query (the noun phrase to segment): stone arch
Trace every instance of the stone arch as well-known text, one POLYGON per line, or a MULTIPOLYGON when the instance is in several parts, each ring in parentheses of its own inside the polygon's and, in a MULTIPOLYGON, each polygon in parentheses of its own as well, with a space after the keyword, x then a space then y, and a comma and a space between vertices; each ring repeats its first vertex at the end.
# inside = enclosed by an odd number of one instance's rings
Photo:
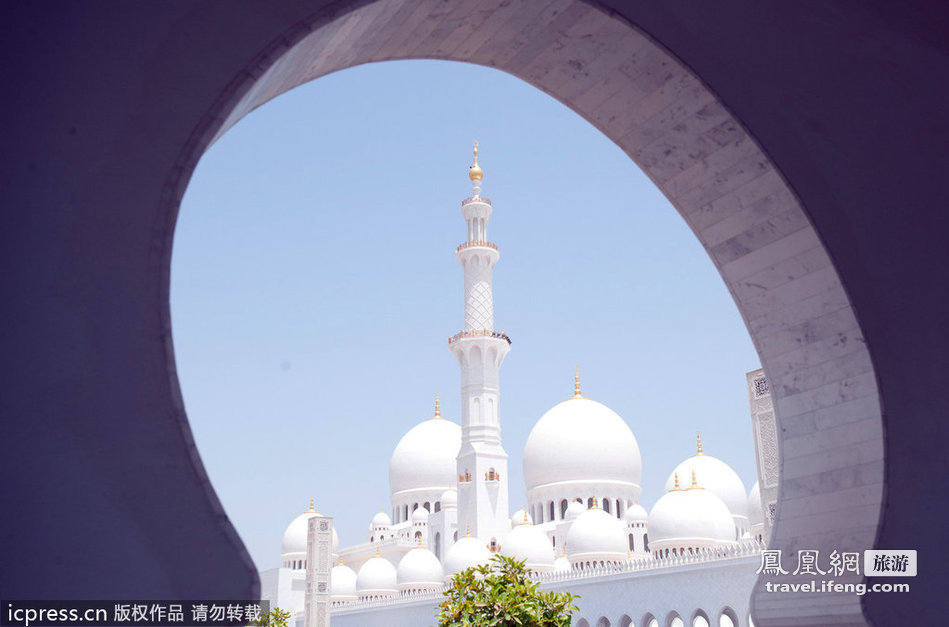
POLYGON ((718 619, 718 625, 713 625, 713 627, 739 627, 739 621, 738 616, 734 609, 726 606, 720 611, 718 619))
POLYGON ((604 616, 601 616, 598 620, 596 624, 596 627, 611 627, 612 624, 610 620, 604 616))
POLYGON ((703 609, 699 608, 693 612, 689 625, 691 627, 718 627, 716 626, 712 626, 711 620, 706 612, 703 609))
MULTIPOLYGON (((882 503, 883 471, 883 428, 876 378, 858 321, 832 261, 794 193, 763 151, 722 103, 692 73, 658 45, 622 19, 581 1, 569 2, 559 16, 541 15, 546 8, 529 3, 478 2, 467 0, 420 0, 407 20, 390 20, 406 0, 377 0, 335 13, 321 12, 267 47, 226 89, 183 148, 160 200, 161 221, 154 256, 162 309, 158 327, 170 329, 167 289, 175 215, 190 174, 206 147, 250 111, 291 88, 334 71, 366 62, 420 57, 473 62, 496 67, 521 78, 566 104, 608 136, 636 162, 666 195, 701 241, 732 293, 757 348, 775 399, 776 447, 781 454, 781 489, 772 544, 780 549, 802 538, 820 538, 821 547, 873 546, 882 503), (846 445, 842 427, 860 420, 865 437, 860 451, 846 445), (859 506, 834 494, 860 489, 859 506), (549 42, 550 46, 523 47, 517 41, 549 42)), ((862 618, 859 599, 828 593, 811 597, 827 616, 862 618)), ((752 601, 756 610, 784 617, 803 616, 801 606, 787 598, 760 594, 752 601)), ((173 354, 170 333, 159 334, 169 356, 173 354)), ((168 356, 172 389, 177 390, 176 376, 168 356)), ((180 423, 187 430, 183 409, 177 408, 180 423)))
POLYGON ((633 621, 628 615, 624 614, 619 620, 618 627, 633 627, 633 621))
POLYGON ((651 612, 647 612, 643 617, 641 623, 641 627, 660 627, 658 620, 651 612))

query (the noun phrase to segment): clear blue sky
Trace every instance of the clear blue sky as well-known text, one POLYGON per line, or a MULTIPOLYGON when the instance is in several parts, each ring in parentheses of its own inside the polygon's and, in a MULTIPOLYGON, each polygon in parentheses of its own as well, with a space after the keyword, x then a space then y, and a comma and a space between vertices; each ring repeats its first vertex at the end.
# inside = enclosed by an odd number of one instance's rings
POLYGON ((509 334, 514 345, 501 370, 503 439, 509 457, 511 511, 525 503, 520 457, 530 429, 546 410, 572 394, 574 364, 581 364, 584 394, 611 407, 630 424, 643 454, 643 504, 650 509, 675 465, 695 451, 695 432, 701 428, 706 451, 735 467, 749 490, 756 476, 744 374, 760 364, 736 307, 708 256, 676 211, 626 155, 577 114, 520 80, 492 69, 448 62, 410 61, 366 65, 330 75, 291 91, 247 116, 205 153, 185 194, 173 246, 171 299, 177 367, 191 426, 214 488, 260 570, 277 566, 284 527, 316 497, 318 511, 334 517, 343 546, 364 541, 370 517, 382 507, 388 512, 388 459, 406 430, 431 416, 435 392, 441 390, 443 416, 459 421, 459 370, 446 339, 463 326, 462 274, 453 253, 466 234, 459 202, 470 193, 471 140, 480 140, 485 194, 495 205, 489 233, 502 254, 495 271, 495 326, 509 334))

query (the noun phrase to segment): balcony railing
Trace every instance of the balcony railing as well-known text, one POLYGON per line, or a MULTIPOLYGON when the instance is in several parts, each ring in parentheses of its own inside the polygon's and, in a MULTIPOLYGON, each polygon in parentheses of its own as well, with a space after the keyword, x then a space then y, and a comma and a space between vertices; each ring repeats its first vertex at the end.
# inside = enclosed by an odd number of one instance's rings
POLYGON ((491 202, 489 198, 481 196, 474 196, 464 199, 462 202, 462 207, 463 207, 469 204, 477 202, 486 204, 490 206, 491 202))
POLYGON ((497 245, 489 241, 483 240, 473 240, 471 241, 467 241, 461 244, 456 248, 456 252, 459 252, 464 249, 471 247, 486 247, 498 250, 497 245))
POLYGON ((450 337, 448 340, 449 345, 458 340, 463 338, 482 337, 490 337, 505 340, 510 346, 511 340, 505 333, 487 329, 472 329, 470 330, 463 330, 450 337))

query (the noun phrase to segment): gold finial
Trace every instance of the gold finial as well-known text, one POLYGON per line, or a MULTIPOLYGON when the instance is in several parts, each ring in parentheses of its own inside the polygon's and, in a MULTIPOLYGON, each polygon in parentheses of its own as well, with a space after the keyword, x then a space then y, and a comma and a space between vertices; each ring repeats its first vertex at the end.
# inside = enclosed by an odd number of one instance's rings
POLYGON ((375 557, 381 557, 381 553, 379 545, 377 545, 376 548, 375 557))
POLYGON ((471 534, 470 523, 467 524, 466 533, 466 537, 471 537, 471 534))
POLYGON ((420 534, 417 539, 417 548, 422 548, 422 538, 420 534))
POLYGON ((524 513, 523 518, 523 523, 526 524, 529 522, 527 510, 522 508, 524 513))
POLYGON ((313 497, 310 497, 309 508, 305 513, 314 513, 316 512, 315 507, 315 501, 313 497))
POLYGON ((697 432, 697 455, 703 455, 703 450, 701 438, 701 431, 697 432))
POLYGON ((474 162, 469 171, 469 178, 472 182, 477 180, 480 181, 483 177, 483 172, 478 163, 478 148, 479 142, 474 140, 473 156, 474 154, 474 162))
POLYGON ((440 408, 440 391, 436 393, 434 420, 435 419, 441 419, 440 408))
POLYGON ((698 486, 696 476, 696 472, 693 468, 691 472, 692 484, 690 488, 691 489, 701 489, 699 485, 698 486))
POLYGON ((674 475, 674 486, 673 490, 678 490, 682 489, 680 487, 679 480, 677 472, 675 472, 674 475))
POLYGON ((580 383, 580 366, 576 365, 575 376, 574 398, 582 398, 580 383))
POLYGON ((563 557, 567 557, 567 553, 566 542, 564 542, 563 545, 563 557))
POLYGON ((599 509, 597 498, 595 492, 593 494, 593 504, 591 509, 599 509))
POLYGON ((344 564, 342 555, 340 555, 338 560, 338 564, 339 566, 343 566, 344 564))

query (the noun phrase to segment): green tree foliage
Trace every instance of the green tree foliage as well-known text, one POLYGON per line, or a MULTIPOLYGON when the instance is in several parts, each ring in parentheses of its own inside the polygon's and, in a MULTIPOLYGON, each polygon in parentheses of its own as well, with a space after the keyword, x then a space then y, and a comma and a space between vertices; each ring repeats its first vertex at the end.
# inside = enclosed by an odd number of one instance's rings
POLYGON ((572 614, 577 608, 573 601, 579 597, 570 593, 541 592, 538 588, 538 583, 530 579, 524 562, 495 554, 489 564, 467 569, 454 576, 445 593, 446 599, 441 605, 442 610, 437 617, 440 627, 508 627, 512 626, 539 627, 570 627, 572 614))
POLYGON ((291 617, 291 613, 275 606, 269 614, 262 615, 250 623, 250 627, 288 627, 288 622, 291 617))

